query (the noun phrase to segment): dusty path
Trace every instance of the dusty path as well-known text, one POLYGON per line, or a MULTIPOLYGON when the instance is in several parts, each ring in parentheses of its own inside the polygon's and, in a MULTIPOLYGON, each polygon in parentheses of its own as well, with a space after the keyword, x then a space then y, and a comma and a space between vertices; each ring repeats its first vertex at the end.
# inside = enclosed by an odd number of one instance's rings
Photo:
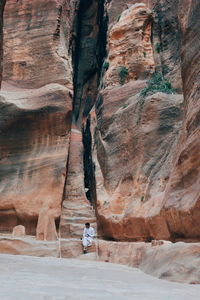
POLYGON ((199 299, 200 291, 200 285, 191 285, 175 283, 160 280, 145 274, 142 271, 124 266, 107 263, 69 259, 43 258, 22 256, 0 255, 0 300, 7 300, 82 300, 86 299, 117 300, 129 299, 134 300, 195 300, 199 299))

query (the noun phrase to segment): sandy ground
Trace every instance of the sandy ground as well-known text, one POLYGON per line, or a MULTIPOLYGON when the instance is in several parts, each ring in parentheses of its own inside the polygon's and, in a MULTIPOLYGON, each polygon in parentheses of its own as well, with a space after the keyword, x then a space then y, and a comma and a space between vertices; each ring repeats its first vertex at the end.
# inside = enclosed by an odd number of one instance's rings
POLYGON ((123 299, 140 300, 196 300, 200 299, 200 285, 191 285, 176 283, 160 280, 145 274, 140 270, 120 265, 100 262, 71 259, 43 258, 35 257, 6 255, 2 254, 0 257, 0 300, 72 300, 92 299, 119 300, 123 299))

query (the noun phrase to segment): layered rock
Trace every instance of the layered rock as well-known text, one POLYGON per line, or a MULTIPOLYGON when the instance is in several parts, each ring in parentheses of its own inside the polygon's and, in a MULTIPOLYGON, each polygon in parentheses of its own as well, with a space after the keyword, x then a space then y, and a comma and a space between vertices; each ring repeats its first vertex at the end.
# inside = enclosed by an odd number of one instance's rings
POLYGON ((99 132, 96 137, 97 141, 97 156, 101 168, 101 172, 97 167, 97 188, 99 231, 105 237, 119 240, 134 239, 151 239, 152 237, 169 239, 170 235, 167 225, 161 214, 166 187, 172 166, 173 156, 175 150, 177 139, 181 124, 181 104, 183 99, 181 95, 167 95, 162 93, 158 93, 148 97, 143 104, 140 97, 136 94, 138 90, 145 82, 132 82, 124 86, 109 90, 105 90, 102 94, 104 111, 98 114, 98 120, 99 132))
POLYGON ((99 252, 98 250, 99 259, 107 262, 123 264, 141 269, 143 272, 161 279, 192 284, 200 284, 199 267, 199 256, 200 244, 191 243, 189 244, 180 242, 175 244, 168 242, 159 241, 161 245, 154 246, 149 243, 127 243, 117 242, 99 241, 99 252))
POLYGON ((168 210, 168 219, 172 219, 173 221, 169 223, 169 228, 182 237, 199 237, 200 235, 199 223, 200 183, 200 105, 199 82, 200 75, 199 52, 200 43, 199 38, 200 34, 198 28, 199 24, 199 20, 198 16, 200 11, 200 4, 196 1, 192 1, 188 4, 186 1, 182 1, 179 8, 180 14, 180 20, 182 27, 182 53, 181 57, 182 61, 182 73, 184 97, 185 97, 184 107, 185 113, 183 126, 181 132, 181 136, 174 159, 174 166, 170 176, 170 180, 165 197, 165 205, 168 210))
POLYGON ((77 237, 82 235, 83 228, 85 223, 90 222, 95 227, 94 201, 95 187, 91 184, 94 180, 94 174, 92 162, 91 151, 92 144, 90 138, 86 137, 90 134, 90 129, 88 125, 90 121, 89 113, 95 102, 98 92, 98 88, 102 65, 105 52, 104 5, 103 1, 91 0, 93 1, 80 1, 78 8, 78 12, 75 16, 74 22, 72 44, 72 51, 74 78, 73 82, 74 86, 72 125, 70 144, 70 148, 67 167, 67 175, 64 193, 64 197, 60 227, 62 237, 77 237), (85 138, 89 144, 84 145, 85 138))
POLYGON ((37 0, 31 1, 23 1, 7 0, 4 16, 4 63, 4 80, 16 86, 23 88, 38 88, 51 83, 56 83, 61 84, 71 89, 72 85, 70 59, 68 55, 67 43, 64 35, 68 29, 68 24, 62 24, 62 11, 56 0, 50 0, 46 2, 37 0))
POLYGON ((72 79, 70 63, 70 58, 67 54, 64 32, 68 31, 68 24, 62 25, 62 10, 56 1, 41 2, 36 0, 32 1, 15 1, 9 0, 6 5, 4 19, 4 81, 1 94, 1 136, 0 140, 1 154, 1 179, 0 188, 1 192, 0 203, 0 231, 9 231, 18 224, 24 225, 28 234, 37 234, 38 239, 54 239, 56 235, 55 220, 59 220, 61 212, 61 205, 65 178, 70 129, 71 125, 72 79))
MULTIPOLYGON (((194 19, 199 8, 197 2, 174 4, 169 1, 154 2, 154 19, 152 43, 156 73, 160 72, 170 80, 180 93, 182 86, 180 71, 182 67, 183 88, 186 105, 182 105, 183 100, 181 95, 155 94, 144 99, 138 94, 143 88, 145 82, 135 81, 127 76, 123 83, 130 82, 120 87, 111 87, 119 83, 109 70, 110 64, 105 76, 105 82, 111 77, 108 87, 102 91, 97 104, 97 128, 96 133, 97 159, 96 166, 98 218, 99 232, 103 237, 119 240, 141 239, 146 240, 154 238, 160 239, 199 238, 199 169, 198 118, 198 92, 199 70, 197 50, 198 41, 192 52, 191 43, 198 39, 198 32, 194 24, 194 19), (178 11, 183 12, 180 17, 182 28, 178 21, 178 11), (181 43, 182 45, 182 66, 180 63, 181 43), (180 26, 183 34, 181 41, 180 26), (182 126, 182 117, 186 118, 182 126), (195 67, 190 63, 194 61, 195 67), (179 135, 182 130, 180 140, 179 135)), ((112 32, 120 32, 120 24, 122 32, 124 25, 121 21, 135 7, 141 7, 135 4, 122 14, 117 24, 110 28, 108 58, 112 56, 113 48, 116 54, 123 52, 123 42, 121 50, 119 44, 116 53, 112 32)), ((120 58, 114 57, 111 71, 120 58)), ((134 63, 138 62, 136 56, 127 58, 134 63)), ((110 15, 114 9, 111 3, 110 8, 110 15)), ((129 28, 129 30, 134 32, 134 28, 129 28)), ((123 5, 118 2, 118 7, 123 5)))
POLYGON ((2 0, 0 4, 0 84, 1 86, 2 74, 2 68, 3 52, 3 13, 6 0, 2 0))
POLYGON ((108 58, 106 62, 109 66, 104 78, 104 82, 105 86, 111 86, 126 83, 131 80, 144 79, 154 72, 155 66, 153 56, 153 51, 151 43, 152 22, 153 20, 152 12, 143 4, 137 4, 132 6, 121 14, 117 23, 111 28, 108 39, 108 48, 109 46, 108 58))

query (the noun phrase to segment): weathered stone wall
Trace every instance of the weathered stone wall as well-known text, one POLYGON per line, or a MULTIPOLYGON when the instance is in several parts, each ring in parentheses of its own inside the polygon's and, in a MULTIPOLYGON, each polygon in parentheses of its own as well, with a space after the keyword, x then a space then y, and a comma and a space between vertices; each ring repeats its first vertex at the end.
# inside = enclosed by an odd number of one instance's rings
POLYGON ((3 13, 6 0, 2 0, 0 3, 0 84, 1 86, 2 74, 2 69, 3 53, 3 13))
MULTIPOLYGON (((109 82, 101 92, 101 96, 97 104, 97 121, 96 140, 97 156, 96 165, 98 218, 99 232, 103 237, 119 240, 148 240, 154 238, 174 239, 179 238, 196 238, 200 236, 199 223, 199 152, 200 148, 198 135, 199 129, 198 115, 199 111, 198 98, 199 75, 198 52, 199 47, 198 34, 198 22, 194 23, 200 7, 197 2, 152 1, 148 3, 153 15, 151 38, 151 44, 156 72, 161 72, 172 84, 175 89, 172 95, 158 94, 142 99, 139 93, 146 83, 130 76, 129 67, 125 60, 132 60, 133 69, 137 70, 140 62, 137 57, 143 54, 144 48, 140 47, 138 52, 137 46, 142 45, 140 39, 144 26, 136 33, 137 25, 128 28, 129 21, 123 24, 123 16, 131 15, 130 11, 136 11, 140 6, 141 15, 145 18, 145 11, 139 3, 132 6, 133 2, 128 3, 128 9, 122 13, 125 4, 119 1, 116 2, 116 7, 113 0, 109 5, 108 9, 112 22, 109 28, 110 33, 108 39, 108 59, 110 63, 105 74, 105 83, 109 82), (119 66, 118 60, 123 59, 123 54, 131 48, 135 55, 125 56, 123 65, 128 69, 128 74, 124 81, 124 85, 119 86, 120 78, 116 79, 119 66), (125 38, 130 31, 135 38, 135 46, 129 47, 130 40, 125 38), (125 40, 118 44, 115 40, 115 32, 120 36, 120 31, 125 40), (121 14, 121 18, 117 18, 116 9, 121 14), (183 106, 182 89, 182 84, 185 102, 183 106), (114 75, 113 69, 117 70, 114 75)), ((142 63, 147 68, 146 56, 142 63)))
POLYGON ((182 72, 184 99, 184 120, 180 140, 177 146, 176 153, 168 187, 166 191, 165 200, 165 205, 168 209, 168 213, 169 227, 179 235, 183 237, 200 237, 200 218, 199 220, 200 212, 199 208, 200 200, 200 114, 200 96, 199 92, 200 66, 199 57, 200 39, 199 24, 200 22, 198 16, 200 12, 200 5, 198 1, 181 1, 179 7, 179 13, 182 32, 182 44, 181 59, 182 63, 181 68, 182 72))
POLYGON ((16 225, 21 224, 25 225, 27 234, 36 234, 36 225, 38 238, 52 239, 56 238, 55 219, 59 218, 61 211, 61 204, 64 186, 71 120, 72 100, 72 76, 71 59, 66 49, 64 33, 68 31, 68 24, 62 24, 62 10, 56 1, 20 1, 8 0, 5 7, 4 18, 4 67, 1 97, 0 128, 1 132, 0 143, 1 154, 0 211, 0 231, 10 230, 16 225))

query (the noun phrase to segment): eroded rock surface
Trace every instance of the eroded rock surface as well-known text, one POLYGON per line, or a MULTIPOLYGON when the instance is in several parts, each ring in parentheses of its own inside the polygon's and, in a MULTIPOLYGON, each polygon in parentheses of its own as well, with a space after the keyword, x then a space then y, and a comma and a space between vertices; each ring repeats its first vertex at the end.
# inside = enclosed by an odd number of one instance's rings
MULTIPOLYGON (((96 166, 97 190, 98 224, 99 232, 103 237, 119 240, 141 239, 146 240, 156 239, 199 238, 200 234, 199 225, 199 198, 200 194, 199 183, 199 128, 198 115, 199 109, 198 96, 199 76, 198 51, 199 40, 195 20, 200 5, 196 2, 174 4, 172 1, 155 1, 148 3, 150 9, 153 9, 154 20, 152 30, 153 56, 156 73, 162 72, 170 81, 175 89, 172 95, 164 94, 154 94, 144 99, 139 95, 146 82, 130 79, 128 71, 122 86, 111 87, 117 83, 110 70, 110 64, 105 74, 105 82, 111 76, 110 85, 101 91, 97 106, 97 127, 95 141, 97 152, 96 166), (197 40, 193 51, 191 43, 197 40), (183 97, 180 94, 183 86, 183 97), (183 83, 181 78, 182 73, 183 83)), ((112 34, 117 28, 117 32, 123 31, 123 17, 129 14, 130 10, 141 5, 132 4, 130 0, 127 11, 123 12, 118 20, 112 19, 115 24, 110 26, 108 41, 108 58, 112 55, 115 44, 112 34)), ((136 55, 128 57, 136 71, 138 61, 136 55)), ((111 63, 111 69, 117 67, 119 58, 114 57, 111 63)), ((109 14, 114 16, 116 11, 112 2, 109 6, 109 14)), ((124 43, 120 43, 117 49, 118 53, 123 52, 124 43)), ((129 22, 126 21, 126 30, 134 32, 134 26, 127 29, 129 22)), ((117 1, 118 9, 124 6, 121 2, 117 1)))
POLYGON ((99 241, 99 250, 98 252, 100 260, 108 262, 117 263, 139 268, 146 273, 152 275, 161 279, 192 284, 199 284, 200 282, 199 266, 200 262, 199 258, 200 244, 191 243, 187 244, 182 242, 173 244, 173 243, 166 241, 157 241, 157 245, 153 245, 149 243, 129 243, 113 242, 99 241))
POLYGON ((67 25, 61 27, 61 11, 57 1, 17 1, 7 0, 4 15, 4 72, 3 76, 4 82, 2 87, 0 104, 1 108, 1 121, 0 125, 1 135, 0 139, 1 159, 0 231, 7 231, 19 224, 25 225, 28 234, 36 234, 36 227, 38 222, 37 238, 42 239, 54 239, 56 235, 55 228, 55 220, 59 219, 61 212, 61 204, 65 179, 68 148, 71 123, 72 91, 72 79, 70 63, 70 57, 67 56, 65 39, 63 38, 64 30, 67 31, 67 25))
POLYGON ((0 85, 1 87, 2 73, 2 69, 3 53, 3 16, 4 8, 6 0, 2 0, 0 4, 0 85))
POLYGON ((189 4, 184 1, 180 3, 180 23, 181 21, 183 35, 182 40, 183 45, 182 50, 182 68, 183 88, 185 100, 184 105, 185 114, 183 126, 181 131, 181 135, 174 159, 174 166, 170 177, 170 181, 166 192, 165 199, 168 210, 168 216, 174 220, 169 223, 169 227, 180 236, 185 237, 199 237, 200 233, 199 229, 200 221, 199 217, 200 213, 199 207, 200 203, 200 103, 199 84, 200 74, 199 51, 200 44, 199 39, 200 33, 198 29, 199 23, 199 19, 197 16, 200 11, 200 4, 196 1, 191 1, 189 4), (186 12, 186 7, 188 8, 186 12))
POLYGON ((137 4, 132 6, 121 14, 117 23, 110 30, 108 38, 108 58, 106 62, 109 66, 104 78, 105 86, 111 86, 126 83, 131 80, 144 79, 154 72, 155 66, 153 56, 153 51, 151 41, 152 24, 153 20, 152 11, 148 9, 144 4, 137 4))

